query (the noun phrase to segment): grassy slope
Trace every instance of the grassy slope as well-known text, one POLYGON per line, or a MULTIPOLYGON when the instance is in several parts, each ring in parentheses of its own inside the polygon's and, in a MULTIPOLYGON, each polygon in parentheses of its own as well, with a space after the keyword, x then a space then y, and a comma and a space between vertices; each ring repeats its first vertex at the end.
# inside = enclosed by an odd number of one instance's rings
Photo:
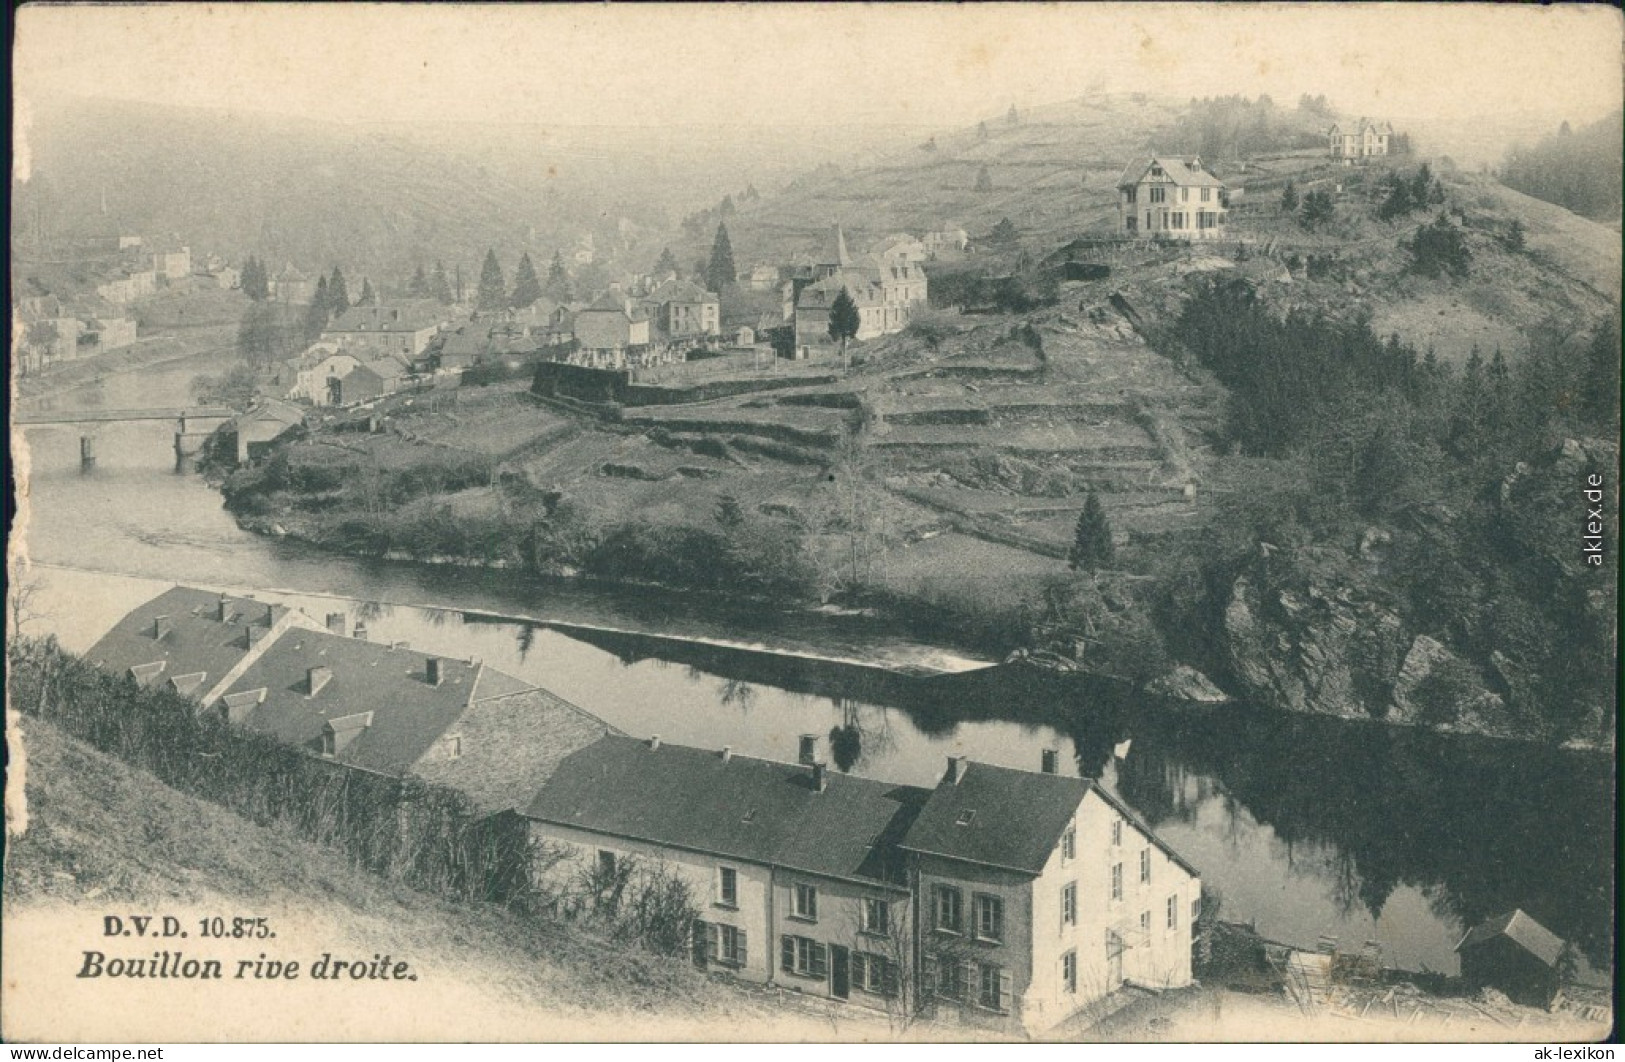
MULTIPOLYGON (((764 1030, 791 1038, 829 1037, 833 1028, 702 976, 685 964, 609 946, 575 927, 525 921, 495 908, 454 906, 353 870, 337 855, 175 791, 36 720, 12 719, 26 746, 27 832, 8 840, 5 871, 5 1035, 8 1040, 346 1039, 513 1040, 560 1038, 726 1037, 764 1030), (76 980, 74 976, 83 948, 140 958, 161 947, 182 948, 194 956, 314 959, 324 951, 363 958, 383 952, 411 961, 421 980, 402 984, 189 982, 182 998, 173 983, 76 980), (184 914, 190 927, 202 915, 268 915, 279 939, 210 950, 204 941, 103 943, 99 934, 103 914, 141 912, 184 914)), ((13 794, 8 794, 8 828, 17 827, 13 794)), ((866 1027, 842 1023, 846 1035, 861 1035, 866 1027)))

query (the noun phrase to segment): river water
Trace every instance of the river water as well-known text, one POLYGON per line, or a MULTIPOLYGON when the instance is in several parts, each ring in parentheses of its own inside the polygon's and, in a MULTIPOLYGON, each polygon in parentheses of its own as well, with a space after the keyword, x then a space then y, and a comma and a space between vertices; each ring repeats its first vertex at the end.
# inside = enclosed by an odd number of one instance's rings
MULTIPOLYGON (((682 597, 521 579, 509 573, 352 560, 241 532, 200 477, 175 471, 167 423, 97 425, 97 467, 78 468, 78 425, 29 428, 28 546, 40 587, 37 629, 54 631, 69 648, 86 649, 120 614, 174 582, 234 589, 367 623, 370 637, 482 661, 549 688, 632 734, 780 759, 794 758, 798 734, 815 733, 839 769, 898 782, 932 785, 950 754, 1035 770, 1043 748, 1059 748, 1067 767, 1097 778, 1137 807, 1223 898, 1222 918, 1254 922, 1267 937, 1311 947, 1323 933, 1351 949, 1378 940, 1388 961, 1406 969, 1455 973, 1454 945, 1474 921, 1519 906, 1582 949, 1592 964, 1609 969, 1613 912, 1612 769, 1606 760, 1475 739, 1452 739, 1237 707, 1172 710, 1086 683, 985 665, 971 654, 921 645, 872 619, 723 609, 682 597), (840 660, 912 666, 942 673, 922 678, 840 660), (640 632, 702 639, 677 643, 640 632)), ((101 382, 56 404, 124 408, 178 404, 176 382, 211 365, 205 360, 101 382)))

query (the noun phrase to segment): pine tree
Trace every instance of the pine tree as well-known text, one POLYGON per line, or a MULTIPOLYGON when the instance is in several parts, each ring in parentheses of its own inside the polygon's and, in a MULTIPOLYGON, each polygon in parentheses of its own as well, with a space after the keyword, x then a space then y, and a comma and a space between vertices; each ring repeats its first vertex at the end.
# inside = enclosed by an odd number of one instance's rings
POLYGON ((737 273, 730 242, 725 224, 719 223, 710 258, 704 273, 708 290, 720 293, 735 283, 737 273))
POLYGON ((303 326, 306 343, 313 342, 319 338, 332 316, 331 290, 327 277, 319 277, 311 303, 307 307, 303 326))
POLYGON ((716 505, 715 514, 718 524, 728 531, 735 531, 745 523, 745 517, 743 509, 737 497, 730 493, 725 493, 719 497, 716 505))
POLYGON ((331 317, 336 317, 344 313, 351 305, 348 295, 344 277, 340 268, 335 266, 331 277, 328 282, 327 291, 328 309, 331 317))
POLYGON ((547 296, 557 302, 567 303, 572 300, 573 294, 569 275, 563 261, 561 252, 556 250, 549 268, 546 290, 547 296))
POLYGON ((376 295, 370 284, 370 278, 363 277, 363 288, 359 299, 357 305, 376 305, 377 301, 376 295))
POLYGON ((676 275, 679 271, 677 261, 670 248, 666 246, 655 264, 653 271, 657 277, 662 277, 668 274, 676 275))
POLYGON ((255 256, 250 256, 245 262, 241 271, 239 283, 241 290, 252 300, 257 302, 266 300, 269 295, 269 282, 263 265, 255 256))
POLYGON ((975 191, 980 192, 991 192, 993 188, 990 172, 987 166, 983 165, 980 169, 977 176, 975 186, 975 191))
POLYGON ((843 367, 847 367, 847 345, 849 339, 855 338, 861 325, 861 314, 855 302, 844 287, 834 299, 829 310, 828 334, 840 344, 843 367))
POLYGON ((408 286, 408 293, 415 298, 424 298, 429 297, 431 293, 428 280, 420 261, 416 267, 415 272, 408 286))
POLYGON ((483 262, 476 293, 476 309, 480 312, 494 312, 502 310, 507 305, 508 297, 504 276, 493 250, 489 248, 483 262))
POLYGON ((1012 221, 1008 217, 1004 217, 991 231, 987 239, 990 244, 1001 245, 1007 245, 1015 243, 1019 240, 1019 233, 1012 221))
POLYGON ((431 296, 443 305, 450 305, 454 300, 454 295, 442 262, 437 260, 434 266, 432 275, 429 282, 429 292, 431 296))
POLYGON ((1076 525, 1075 538, 1069 557, 1070 566, 1075 570, 1094 571, 1108 567, 1113 563, 1115 555, 1110 525, 1096 494, 1091 491, 1086 498, 1085 505, 1076 525))
POLYGON ((542 288, 528 252, 523 254, 516 271, 513 291, 510 300, 511 305, 517 309, 524 309, 534 304, 542 295, 542 288))
POLYGON ((736 214, 736 206, 730 194, 723 198, 719 207, 719 213, 721 217, 728 217, 736 214))
POLYGON ((1289 180, 1284 186, 1281 197, 1281 209, 1283 213, 1292 214, 1296 212, 1299 206, 1299 197, 1294 183, 1289 180))

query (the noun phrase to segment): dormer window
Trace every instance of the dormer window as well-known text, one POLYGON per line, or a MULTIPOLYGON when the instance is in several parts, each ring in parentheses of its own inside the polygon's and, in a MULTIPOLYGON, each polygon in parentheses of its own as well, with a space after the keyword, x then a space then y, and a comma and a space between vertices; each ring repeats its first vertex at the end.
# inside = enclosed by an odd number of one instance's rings
POLYGON ((956 824, 962 826, 968 826, 974 821, 976 814, 975 809, 968 809, 960 812, 956 820, 956 824))

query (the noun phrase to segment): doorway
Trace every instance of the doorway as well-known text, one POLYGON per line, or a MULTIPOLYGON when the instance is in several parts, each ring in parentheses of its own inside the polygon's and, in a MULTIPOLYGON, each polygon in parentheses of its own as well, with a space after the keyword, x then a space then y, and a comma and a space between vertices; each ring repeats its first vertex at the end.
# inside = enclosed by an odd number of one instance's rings
POLYGON ((848 948, 831 944, 831 993, 833 997, 844 1000, 849 998, 850 990, 850 953, 848 948))

